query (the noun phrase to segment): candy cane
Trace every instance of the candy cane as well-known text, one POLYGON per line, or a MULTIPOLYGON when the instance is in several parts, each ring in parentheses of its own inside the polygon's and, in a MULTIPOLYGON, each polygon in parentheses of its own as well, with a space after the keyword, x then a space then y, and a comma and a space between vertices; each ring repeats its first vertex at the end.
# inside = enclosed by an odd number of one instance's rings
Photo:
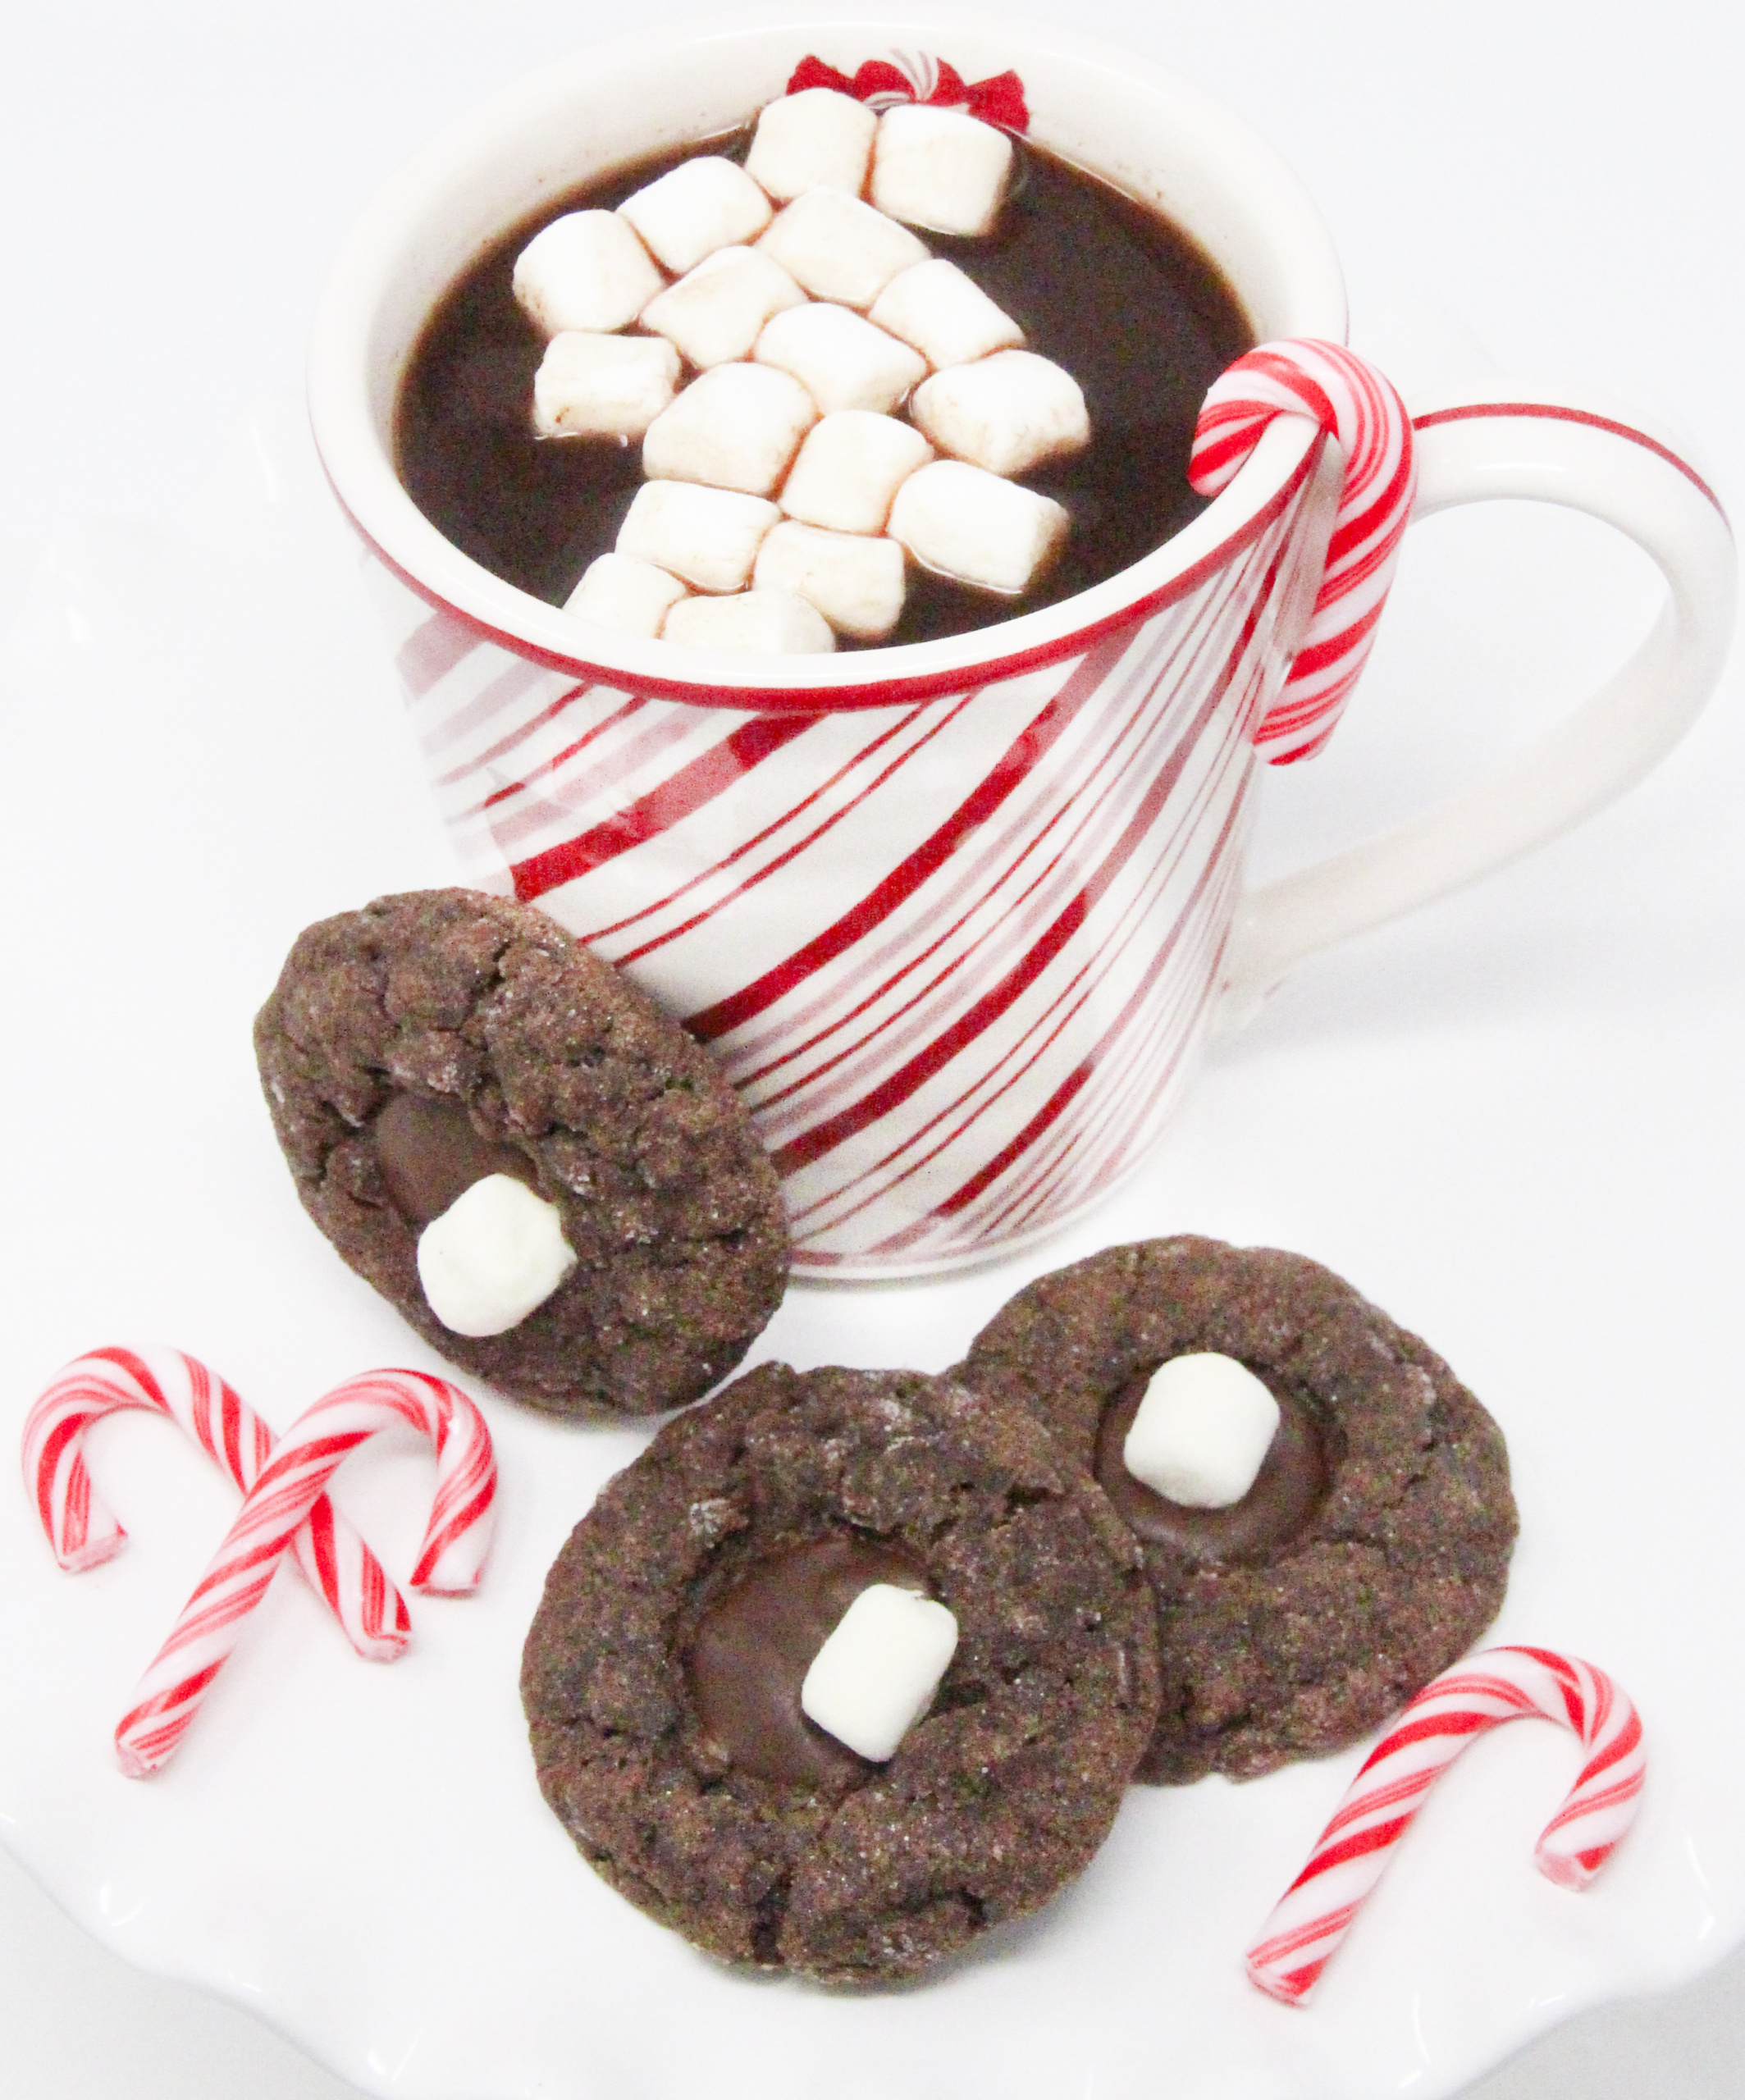
POLYGON ((1246 1956, 1249 1975, 1259 1988, 1287 2004, 1304 2002, 1439 1774, 1473 1737, 1504 1722, 1536 1714, 1565 1723, 1592 1752, 1569 1795, 1539 1838, 1534 1860, 1541 1872, 1560 1886, 1579 1889, 1602 1868, 1633 1823, 1646 1774, 1642 1729, 1635 1708, 1605 1673, 1583 1661, 1535 1647, 1501 1647, 1476 1655, 1435 1678, 1416 1696, 1362 1767, 1304 1869, 1270 1916, 1246 1956))
POLYGON ((410 1371, 386 1369, 348 1381, 320 1399, 288 1430, 263 1465, 232 1527, 135 1692, 135 1701, 115 1732, 117 1753, 128 1777, 147 1777, 172 1755, 208 1687, 240 1637, 243 1625, 269 1586, 281 1559, 340 1464, 356 1447, 382 1431, 409 1426, 434 1444, 437 1477, 432 1511, 411 1582, 416 1590, 446 1593, 470 1591, 478 1582, 494 1522, 496 1465, 488 1431, 476 1407, 462 1392, 439 1378, 410 1371))
POLYGON ((1273 763, 1284 764, 1311 755, 1326 742, 1367 660, 1393 574, 1415 491, 1416 466, 1410 419, 1392 384, 1369 363, 1333 342, 1293 338, 1265 344, 1232 363, 1208 390, 1197 424, 1188 473, 1194 488, 1208 495, 1222 491, 1249 456, 1266 427, 1280 413, 1307 415, 1336 440, 1345 454, 1343 484, 1316 605, 1283 691, 1254 733, 1257 749, 1273 763))
MULTIPOLYGON (((33 1406, 25 1422, 22 1456, 26 1486, 61 1568, 80 1573, 110 1559, 124 1545, 127 1533, 93 1486, 82 1450, 85 1433, 95 1421, 125 1409, 154 1413, 174 1421, 247 1495, 274 1445, 274 1434, 227 1383, 197 1359, 171 1349, 105 1347, 75 1360, 59 1372, 33 1406)), ((291 1543, 297 1564, 360 1654, 372 1660, 391 1660, 404 1650, 411 1624, 404 1598, 354 1529, 323 1495, 313 1506, 291 1543)))

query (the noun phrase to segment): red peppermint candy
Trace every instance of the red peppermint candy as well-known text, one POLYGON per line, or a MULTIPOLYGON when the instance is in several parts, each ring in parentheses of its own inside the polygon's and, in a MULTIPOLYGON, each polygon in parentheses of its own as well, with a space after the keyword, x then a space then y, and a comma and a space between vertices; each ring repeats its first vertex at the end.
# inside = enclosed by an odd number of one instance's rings
POLYGON ((907 102, 966 109, 969 114, 995 126, 1016 133, 1027 131, 1029 118, 1021 78, 1012 69, 980 81, 966 83, 948 62, 925 57, 917 60, 916 77, 890 61, 868 60, 851 76, 810 54, 801 61, 788 83, 787 94, 793 94, 813 88, 825 88, 867 103, 907 102))

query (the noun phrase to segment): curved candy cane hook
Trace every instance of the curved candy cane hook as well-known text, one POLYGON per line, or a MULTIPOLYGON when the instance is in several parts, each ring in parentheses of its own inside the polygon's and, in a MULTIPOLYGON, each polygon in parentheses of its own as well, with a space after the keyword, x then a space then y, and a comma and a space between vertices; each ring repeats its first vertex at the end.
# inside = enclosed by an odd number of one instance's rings
POLYGON ((1198 420, 1189 468, 1189 480, 1200 494, 1216 495, 1235 477, 1275 416, 1282 413, 1309 416, 1339 443, 1345 456, 1343 484, 1316 606, 1284 688, 1254 732, 1256 750, 1276 765, 1310 756, 1326 742, 1368 658, 1416 493, 1416 465, 1410 419, 1396 389, 1375 367, 1338 344, 1308 339, 1287 339, 1264 344, 1233 363, 1209 389, 1198 420))
POLYGON ((409 1370, 383 1370, 349 1380, 314 1404, 286 1432, 261 1469, 235 1521, 137 1689, 134 1704, 116 1729, 116 1743, 123 1770, 130 1777, 147 1777, 172 1755, 207 1690, 240 1637, 244 1623, 269 1586, 281 1559, 340 1463, 363 1443, 386 1430, 409 1427, 434 1445, 437 1477, 432 1511, 411 1582, 417 1590, 447 1593, 470 1591, 479 1579, 493 1527, 496 1466, 488 1430, 473 1401, 442 1379, 409 1370))
MULTIPOLYGON (((69 1572, 81 1572, 111 1559, 126 1542, 126 1533, 91 1481, 82 1449, 86 1432, 96 1421, 118 1412, 136 1409, 172 1419, 246 1496, 274 1446, 274 1433, 224 1380, 198 1360, 176 1349, 110 1346, 93 1351, 62 1367, 33 1406, 25 1422, 22 1454, 25 1484, 60 1566, 69 1572)), ((360 1654, 372 1660, 391 1660, 404 1650, 411 1623, 404 1599, 368 1545, 323 1495, 314 1503, 291 1542, 297 1564, 360 1654)))
POLYGON ((1513 1646, 1484 1651, 1440 1674, 1416 1696, 1364 1764, 1304 1866, 1268 1920, 1245 1957, 1251 1981, 1286 2004, 1304 2002, 1438 1775, 1472 1739, 1499 1723, 1536 1714, 1572 1728, 1591 1753, 1567 1799, 1539 1838, 1534 1860, 1541 1872, 1560 1886, 1579 1889, 1603 1867, 1633 1822, 1646 1775, 1642 1728, 1634 1706, 1606 1673, 1586 1662, 1542 1649, 1513 1646))

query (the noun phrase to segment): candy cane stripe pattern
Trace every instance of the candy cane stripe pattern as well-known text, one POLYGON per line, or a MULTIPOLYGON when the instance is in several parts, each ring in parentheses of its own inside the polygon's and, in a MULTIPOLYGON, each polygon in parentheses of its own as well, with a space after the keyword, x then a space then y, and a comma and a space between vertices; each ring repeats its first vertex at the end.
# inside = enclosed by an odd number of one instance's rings
MULTIPOLYGON (((246 1496, 274 1446, 273 1432, 224 1380, 194 1357, 172 1349, 103 1347, 73 1361, 57 1374, 30 1411, 22 1441, 25 1481, 58 1563, 67 1572, 83 1572, 113 1557, 127 1535, 92 1483, 83 1452, 85 1433, 94 1422, 117 1412, 138 1409, 174 1420, 246 1496)), ((411 1623, 404 1599, 363 1541, 323 1495, 316 1500, 291 1541, 296 1563, 360 1655, 372 1660, 391 1660, 404 1650, 411 1623)))
POLYGON ((437 1474, 432 1507, 411 1581, 414 1589, 459 1595, 476 1588, 489 1546, 495 1515, 496 1464, 488 1430, 472 1400, 442 1379, 411 1371, 384 1369, 348 1381, 314 1404, 278 1442, 256 1479, 235 1521, 135 1692, 135 1703, 116 1730, 116 1744, 122 1769, 130 1777, 148 1777, 173 1755, 208 1687, 238 1642, 249 1614, 264 1595, 286 1551, 343 1461, 369 1438, 409 1427, 434 1445, 437 1474))
POLYGON ((1308 415, 1337 441, 1345 456, 1344 480, 1318 596, 1289 679, 1254 732, 1255 748, 1273 764, 1289 763, 1313 754, 1326 742, 1366 661, 1392 577, 1415 491, 1416 468, 1411 422, 1396 389, 1373 365, 1337 344, 1291 338, 1263 345, 1231 363, 1208 390, 1196 427, 1188 476, 1198 492, 1214 495, 1232 480, 1277 414, 1308 415))
POLYGON ((1563 1723, 1591 1752, 1571 1792, 1540 1836, 1534 1857, 1540 1871, 1560 1887, 1580 1889, 1603 1867, 1634 1820, 1646 1775, 1642 1732, 1634 1706, 1605 1673, 1583 1660, 1521 1646, 1486 1650, 1444 1672, 1420 1692, 1365 1762, 1303 1869, 1272 1913, 1245 1958, 1250 1979, 1263 1991, 1287 2004, 1304 2004, 1438 1775, 1474 1737, 1503 1723, 1534 1714, 1563 1723))

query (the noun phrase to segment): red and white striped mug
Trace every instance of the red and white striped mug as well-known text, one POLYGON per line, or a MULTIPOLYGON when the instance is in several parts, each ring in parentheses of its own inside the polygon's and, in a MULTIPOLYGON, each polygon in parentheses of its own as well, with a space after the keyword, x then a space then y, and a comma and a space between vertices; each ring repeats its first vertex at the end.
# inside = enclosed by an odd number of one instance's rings
POLYGON ((1052 34, 893 22, 754 27, 602 48, 550 66, 445 131, 400 171, 348 239, 321 302, 308 368, 314 436, 334 487, 370 550, 430 778, 471 882, 537 902, 678 1014, 724 1062, 781 1170, 801 1270, 837 1277, 926 1272, 1016 1248, 1067 1222, 1143 1158, 1172 1112, 1214 1006, 1249 1005, 1304 954, 1450 888, 1576 822, 1635 780, 1681 734, 1717 677, 1730 628, 1736 564, 1724 518, 1698 473, 1653 431, 1578 399, 1486 391, 1410 404, 1347 353, 1343 281, 1325 229, 1286 168, 1239 121, 1154 66, 1052 34), (1196 454, 1222 491, 1190 527, 1120 575, 1065 602, 966 637, 834 657, 702 656, 586 627, 479 568, 423 518, 395 478, 391 427, 398 377, 436 299, 491 238, 592 176, 742 124, 811 57, 843 73, 916 50, 898 66, 923 98, 1016 73, 1030 135, 1184 224, 1226 272, 1267 352, 1221 382, 1196 454), (1257 764, 1314 747, 1362 662, 1405 517, 1492 495, 1544 498, 1605 517, 1649 550, 1670 586, 1667 610, 1639 654, 1587 705, 1482 789, 1266 891, 1245 892, 1241 870, 1257 764))

